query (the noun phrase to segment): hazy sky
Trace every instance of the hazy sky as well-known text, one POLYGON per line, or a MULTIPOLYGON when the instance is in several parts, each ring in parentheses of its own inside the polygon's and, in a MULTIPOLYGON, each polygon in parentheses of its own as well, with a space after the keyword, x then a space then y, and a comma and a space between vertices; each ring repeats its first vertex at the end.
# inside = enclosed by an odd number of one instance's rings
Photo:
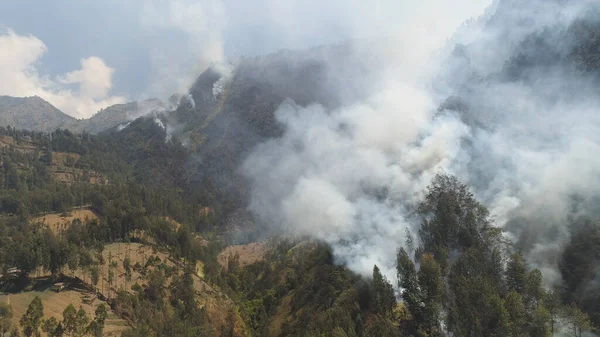
POLYGON ((462 21, 481 14, 491 0, 382 0, 369 2, 360 0, 298 1, 263 0, 242 1, 236 0, 99 0, 1 0, 0 5, 0 94, 19 96, 39 95, 71 115, 85 118, 105 105, 152 96, 167 97, 174 92, 184 90, 209 62, 237 55, 258 55, 284 48, 296 49, 358 37, 396 35, 421 36, 424 31, 441 44, 462 21))

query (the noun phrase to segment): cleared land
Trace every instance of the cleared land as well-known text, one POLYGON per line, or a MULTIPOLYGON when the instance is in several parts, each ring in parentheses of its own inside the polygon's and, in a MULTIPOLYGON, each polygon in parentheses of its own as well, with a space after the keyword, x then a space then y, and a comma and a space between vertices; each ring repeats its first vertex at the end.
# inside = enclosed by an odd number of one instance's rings
MULTIPOLYGON (((0 295, 0 302, 10 303, 13 311, 13 324, 18 326, 20 319, 26 311, 29 304, 35 296, 39 296, 42 300, 44 308, 44 318, 55 317, 58 321, 62 320, 62 313, 67 306, 71 304, 77 308, 82 307, 87 313, 91 320, 94 316, 94 312, 99 305, 104 302, 96 298, 94 293, 87 290, 82 287, 75 287, 66 289, 58 293, 50 289, 51 284, 46 284, 41 280, 42 285, 31 291, 0 295)), ((126 321, 119 318, 109 309, 107 320, 105 324, 104 336, 120 336, 121 332, 127 329, 128 325, 126 321)), ((43 332, 41 336, 46 336, 43 332)))
POLYGON ((32 223, 43 223, 47 225, 56 235, 63 231, 71 224, 73 220, 78 219, 82 222, 89 220, 97 219, 98 217, 93 211, 88 208, 81 208, 79 209, 75 209, 67 213, 52 213, 37 217, 31 220, 32 223))
POLYGON ((234 245, 226 247, 218 256, 218 260, 222 267, 227 269, 228 262, 230 257, 239 256, 239 263, 241 267, 252 264, 259 261, 262 261, 267 251, 267 242, 256 242, 244 245, 234 245))
MULTIPOLYGON (((178 266, 181 274, 183 269, 179 262, 170 259, 168 254, 156 249, 152 246, 136 243, 113 243, 105 246, 102 253, 105 264, 99 269, 101 278, 95 288, 104 296, 110 298, 114 297, 118 290, 122 290, 133 293, 131 286, 137 283, 141 285, 145 284, 145 276, 138 270, 132 270, 130 280, 127 279, 123 265, 124 258, 129 257, 132 266, 136 265, 145 266, 151 257, 156 261, 157 257, 163 263, 171 267, 178 266), (109 257, 116 265, 113 270, 115 278, 111 286, 108 282, 109 267, 109 257)), ((197 270, 194 279, 194 288, 196 292, 198 304, 204 308, 211 325, 219 330, 228 323, 228 314, 236 308, 234 302, 218 289, 214 288, 202 279, 202 270, 197 270)), ((240 336, 244 336, 245 324, 240 316, 236 314, 235 330, 240 336)), ((74 275, 89 284, 91 279, 89 273, 79 269, 74 275)), ((155 268, 156 264, 146 267, 146 273, 155 268)), ((199 263, 197 268, 201 268, 203 263, 199 263)))

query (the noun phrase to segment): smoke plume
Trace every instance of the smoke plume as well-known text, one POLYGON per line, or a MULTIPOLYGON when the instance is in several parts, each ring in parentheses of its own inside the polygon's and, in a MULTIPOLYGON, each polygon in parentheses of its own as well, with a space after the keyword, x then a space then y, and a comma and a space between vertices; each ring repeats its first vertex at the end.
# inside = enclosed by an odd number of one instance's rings
POLYGON ((420 29, 394 37, 405 44, 396 44, 393 70, 386 71, 365 101, 330 111, 319 105, 301 106, 289 101, 279 107, 275 117, 285 128, 284 136, 260 144, 245 161, 244 170, 254 183, 250 208, 262 221, 295 234, 312 236, 330 244, 338 261, 365 275, 369 275, 375 263, 390 277, 394 276, 395 250, 405 242, 405 233, 417 231, 420 222, 410 214, 435 173, 451 173, 470 186, 480 200, 490 208, 500 226, 534 266, 541 269, 547 285, 559 281, 556 267, 558 253, 569 236, 569 220, 573 215, 588 214, 599 187, 600 162, 592 154, 600 150, 600 118, 597 113, 600 101, 596 91, 597 81, 593 75, 577 66, 576 46, 581 44, 576 28, 583 24, 593 24, 593 1, 495 1, 480 18, 471 20, 454 32, 448 31, 449 42, 436 44, 420 29))

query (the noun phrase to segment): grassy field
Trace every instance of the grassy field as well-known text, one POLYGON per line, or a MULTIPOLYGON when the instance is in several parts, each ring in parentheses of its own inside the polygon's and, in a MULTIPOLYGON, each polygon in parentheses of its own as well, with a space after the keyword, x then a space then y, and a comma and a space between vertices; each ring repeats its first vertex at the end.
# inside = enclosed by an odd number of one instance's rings
MULTIPOLYGON (((77 308, 82 307, 87 313, 91 320, 94 316, 94 312, 99 304, 104 302, 96 298, 94 293, 89 291, 80 285, 73 285, 69 286, 64 290, 58 293, 50 289, 52 284, 47 279, 38 279, 32 291, 11 293, 0 295, 0 302, 9 303, 13 311, 13 324, 18 326, 19 320, 26 311, 29 304, 37 295, 41 298, 44 308, 44 318, 55 317, 58 321, 62 320, 62 313, 69 304, 73 304, 77 308), (86 303, 83 302, 87 298, 86 303)), ((104 336, 120 336, 121 332, 128 328, 127 322, 117 317, 113 312, 109 310, 107 319, 105 325, 104 336)))
MULTIPOLYGON (((132 266, 138 263, 143 267, 150 257, 157 258, 170 267, 178 265, 182 274, 183 267, 177 262, 169 258, 168 254, 156 249, 152 246, 136 243, 115 243, 106 245, 102 253, 103 257, 106 262, 104 266, 100 268, 101 280, 97 286, 98 291, 102 293, 105 297, 112 298, 120 290, 132 292, 131 286, 137 283, 141 285, 145 284, 145 276, 136 271, 132 271, 131 280, 126 279, 125 270, 123 264, 124 259, 129 256, 132 266), (116 265, 113 271, 115 280, 109 287, 108 278, 108 266, 109 256, 116 265)), ((214 288, 203 280, 201 270, 197 270, 194 279, 194 288, 196 292, 198 304, 205 309, 211 326, 216 327, 217 331, 228 323, 227 319, 229 312, 235 308, 234 302, 218 289, 214 288)), ((246 329, 243 320, 237 314, 236 325, 236 330, 242 337, 246 329)), ((81 270, 74 272, 74 275, 88 283, 90 282, 90 275, 81 270)), ((202 269, 202 262, 199 262, 196 267, 202 269)), ((146 270, 150 271, 154 267, 150 267, 146 270)))
POLYGON ((78 219, 82 222, 86 222, 86 220, 91 220, 99 218, 93 211, 87 208, 81 208, 79 209, 74 209, 67 213, 52 213, 37 217, 31 220, 32 223, 43 223, 47 225, 56 235, 63 231, 71 224, 73 220, 78 219))
POLYGON ((237 255, 239 256, 239 262, 241 267, 260 261, 262 261, 267 250, 267 242, 255 242, 250 244, 242 245, 234 245, 226 247, 218 256, 218 260, 222 267, 226 268, 230 257, 237 255))

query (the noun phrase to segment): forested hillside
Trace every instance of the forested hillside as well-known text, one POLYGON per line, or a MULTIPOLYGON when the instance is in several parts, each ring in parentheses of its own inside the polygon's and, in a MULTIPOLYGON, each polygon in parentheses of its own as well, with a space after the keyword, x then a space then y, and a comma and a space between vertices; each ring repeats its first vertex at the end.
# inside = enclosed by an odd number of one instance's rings
MULTIPOLYGON (((3 123, 23 126, 0 127, 0 336, 156 336, 329 336, 333 337, 472 336, 594 336, 600 327, 598 172, 594 170, 600 58, 600 20, 595 5, 565 17, 554 10, 567 1, 531 2, 507 0, 494 2, 494 11, 464 27, 486 33, 450 46, 444 65, 430 85, 438 104, 406 147, 398 145, 413 121, 401 119, 402 133, 360 115, 389 107, 369 99, 380 77, 393 66, 372 67, 379 59, 364 62, 351 43, 237 59, 225 65, 213 66, 200 75, 172 112, 156 100, 109 107, 82 124, 36 98, 0 98, 0 108, 11 112, 3 123), (275 194, 296 183, 308 197, 257 205, 294 210, 279 217, 263 217, 283 210, 258 210, 249 206, 256 195, 275 194), (275 178, 263 185, 244 168, 248 158, 265 149, 289 150, 264 154, 259 160, 275 178), (382 258, 371 253, 391 241, 396 252, 382 258), (52 120, 39 120, 27 114, 41 110, 52 114, 52 120), (279 107, 292 105, 294 116, 277 116, 279 107), (352 257, 369 267, 373 274, 360 273, 352 257), (300 236, 284 220, 309 229, 300 236), (420 173, 440 156, 430 175, 420 173), (374 128, 366 135, 355 133, 363 125, 374 128), (372 234, 378 240, 370 241, 359 236, 372 234), (455 157, 439 155, 445 151, 458 153, 455 157), (325 223, 317 215, 325 208, 325 223), (362 157, 356 163, 347 153, 362 157), (281 155, 283 160, 262 160, 281 155), (273 181, 287 186, 268 186, 273 181), (355 145, 360 151, 345 151, 355 145)), ((292 196, 303 195, 293 188, 292 196)))

